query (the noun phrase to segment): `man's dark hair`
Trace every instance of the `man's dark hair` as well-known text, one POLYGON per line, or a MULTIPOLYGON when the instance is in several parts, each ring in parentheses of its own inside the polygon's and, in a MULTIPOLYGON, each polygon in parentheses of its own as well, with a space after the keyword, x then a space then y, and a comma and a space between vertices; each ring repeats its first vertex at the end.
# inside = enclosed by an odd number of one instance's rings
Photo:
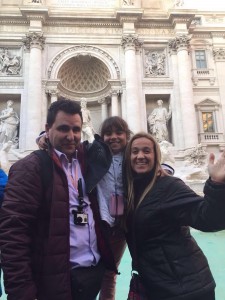
POLYGON ((51 104, 48 110, 47 119, 47 124, 51 127, 55 121, 56 116, 59 111, 63 111, 63 112, 71 115, 75 114, 79 114, 81 118, 82 124, 83 122, 83 121, 81 109, 80 105, 73 101, 68 99, 60 98, 59 99, 51 104))

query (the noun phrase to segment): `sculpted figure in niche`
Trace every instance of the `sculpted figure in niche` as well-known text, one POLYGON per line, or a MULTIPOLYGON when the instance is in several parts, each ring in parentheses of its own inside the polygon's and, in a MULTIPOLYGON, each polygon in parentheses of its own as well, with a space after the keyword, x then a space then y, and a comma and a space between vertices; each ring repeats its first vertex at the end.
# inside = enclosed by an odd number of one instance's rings
POLYGON ((81 98, 81 102, 80 102, 83 119, 82 132, 82 141, 87 140, 90 142, 92 142, 94 139, 94 134, 95 132, 93 127, 92 124, 90 111, 87 108, 87 101, 85 98, 81 98))
POLYGON ((18 131, 19 118, 17 114, 14 110, 13 106, 14 102, 12 100, 8 100, 7 103, 7 108, 2 110, 0 114, 0 144, 7 143, 5 142, 11 141, 14 143, 16 143, 16 139, 18 131))
POLYGON ((168 141, 168 134, 167 123, 169 119, 170 119, 172 114, 171 109, 171 107, 169 107, 169 111, 164 107, 163 106, 163 102, 160 98, 160 100, 157 100, 158 107, 154 109, 148 118, 148 122, 150 130, 150 131, 156 138, 158 142, 160 142, 166 140, 168 141))

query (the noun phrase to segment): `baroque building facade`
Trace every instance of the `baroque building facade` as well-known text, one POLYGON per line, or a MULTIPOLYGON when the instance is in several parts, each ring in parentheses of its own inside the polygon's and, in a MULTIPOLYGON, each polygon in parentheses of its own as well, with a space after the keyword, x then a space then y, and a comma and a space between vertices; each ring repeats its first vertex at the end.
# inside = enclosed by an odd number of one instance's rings
POLYGON ((182 159, 186 150, 192 149, 200 144, 204 150, 218 152, 225 147, 225 11, 204 11, 188 7, 184 1, 160 0, 49 0, 0 0, 0 109, 4 108, 8 99, 14 100, 14 107, 20 119, 18 134, 18 145, 20 152, 36 149, 35 139, 44 128, 48 105, 61 96, 80 102, 81 97, 87 99, 87 106, 91 113, 93 126, 97 133, 100 124, 107 116, 120 115, 127 121, 132 131, 148 130, 147 119, 157 104, 157 100, 161 99, 165 108, 171 110, 171 117, 168 121, 169 142, 173 144, 177 160, 182 159))

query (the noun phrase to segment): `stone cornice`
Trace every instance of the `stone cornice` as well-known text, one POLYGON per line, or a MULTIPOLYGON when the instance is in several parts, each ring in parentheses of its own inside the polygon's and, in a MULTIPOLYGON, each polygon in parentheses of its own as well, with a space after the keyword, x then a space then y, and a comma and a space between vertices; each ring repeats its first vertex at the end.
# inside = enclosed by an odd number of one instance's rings
POLYGON ((0 19, 0 25, 10 25, 8 26, 13 25, 29 25, 29 22, 26 20, 18 19, 20 20, 16 19, 0 19))
POLYGON ((118 10, 116 13, 116 19, 119 20, 120 23, 128 23, 133 22, 131 23, 136 23, 142 19, 143 11, 142 9, 129 9, 127 10, 118 10))
POLYGON ((29 20, 40 20, 45 21, 45 20, 48 16, 48 8, 46 7, 40 7, 36 8, 25 6, 26 7, 21 7, 20 9, 22 16, 28 19, 29 20))
POLYGON ((187 24, 188 28, 190 26, 192 21, 195 17, 195 13, 191 13, 183 12, 185 13, 180 14, 182 13, 177 14, 179 13, 171 13, 169 17, 169 19, 174 26, 177 24, 183 23, 181 24, 187 24))
POLYGON ((211 38, 211 33, 193 33, 192 36, 193 39, 197 39, 195 38, 200 39, 198 38, 203 39, 211 38))
POLYGON ((155 88, 153 87, 159 88, 159 87, 163 89, 164 87, 167 88, 169 87, 172 88, 174 84, 174 81, 170 78, 166 77, 162 77, 164 78, 156 79, 155 78, 151 80, 152 79, 147 79, 142 81, 142 84, 143 88, 150 88, 148 87, 155 88))
POLYGON ((147 22, 149 23, 145 22, 147 23, 143 22, 140 22, 136 24, 136 27, 139 28, 164 28, 173 29, 173 26, 168 22, 147 22))
POLYGON ((2 79, 4 78, 0 77, 0 89, 11 88, 9 89, 14 89, 23 88, 24 84, 24 81, 21 77, 20 79, 14 77, 14 78, 7 77, 7 79, 2 79))
POLYGON ((62 26, 70 25, 78 27, 108 27, 121 28, 121 24, 117 22, 118 23, 110 22, 105 22, 85 21, 87 22, 81 21, 82 22, 78 21, 74 22, 75 21, 66 21, 60 20, 61 21, 54 20, 56 21, 47 20, 44 25, 47 26, 57 26, 64 25, 62 26))

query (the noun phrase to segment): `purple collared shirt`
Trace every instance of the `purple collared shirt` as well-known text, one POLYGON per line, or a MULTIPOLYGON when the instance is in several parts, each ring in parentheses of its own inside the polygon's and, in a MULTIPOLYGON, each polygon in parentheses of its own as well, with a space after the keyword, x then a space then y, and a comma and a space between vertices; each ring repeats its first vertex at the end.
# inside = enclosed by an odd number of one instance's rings
POLYGON ((83 178, 78 160, 75 158, 73 158, 71 164, 68 160, 65 154, 60 152, 55 149, 55 151, 59 158, 63 169, 67 177, 69 192, 69 196, 70 236, 70 260, 72 268, 81 267, 88 267, 92 265, 96 265, 100 259, 100 255, 97 246, 97 239, 95 229, 95 224, 92 211, 90 207, 90 202, 88 197, 85 191, 85 183, 83 178), (82 181, 84 200, 84 207, 83 212, 88 215, 88 224, 82 226, 74 224, 74 216, 71 210, 76 210, 79 204, 78 197, 78 192, 72 181, 77 182, 80 177, 82 181))

